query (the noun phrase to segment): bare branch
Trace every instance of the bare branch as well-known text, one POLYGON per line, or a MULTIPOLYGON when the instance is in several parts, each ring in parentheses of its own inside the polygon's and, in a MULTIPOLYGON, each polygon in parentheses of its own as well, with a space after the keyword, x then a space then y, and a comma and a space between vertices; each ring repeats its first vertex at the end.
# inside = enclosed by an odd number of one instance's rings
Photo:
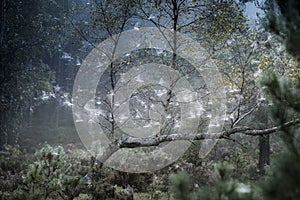
POLYGON ((283 127, 295 125, 300 123, 299 119, 285 123, 282 125, 269 128, 265 129, 252 129, 248 127, 239 127, 233 128, 227 131, 224 131, 220 133, 213 133, 209 134, 205 133, 190 134, 186 135, 178 134, 163 135, 155 137, 139 138, 128 136, 124 136, 120 138, 117 140, 117 144, 119 148, 131 148, 142 147, 157 146, 162 143, 165 142, 184 140, 196 140, 219 139, 227 139, 232 135, 238 133, 251 136, 257 136, 266 135, 274 133, 279 129, 283 127))
POLYGON ((234 127, 249 115, 254 111, 255 111, 258 106, 256 103, 249 111, 245 113, 232 124, 232 127, 234 127))

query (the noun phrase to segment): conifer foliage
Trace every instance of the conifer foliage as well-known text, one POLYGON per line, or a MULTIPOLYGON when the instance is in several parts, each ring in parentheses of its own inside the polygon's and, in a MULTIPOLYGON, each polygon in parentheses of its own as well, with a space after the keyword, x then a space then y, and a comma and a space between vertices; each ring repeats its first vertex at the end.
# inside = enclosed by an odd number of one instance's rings
MULTIPOLYGON (((271 163, 271 168, 266 179, 262 183, 261 191, 257 189, 249 191, 249 195, 246 199, 286 200, 293 200, 300 199, 300 140, 299 136, 300 130, 299 124, 300 110, 300 82, 299 78, 292 78, 279 77, 269 70, 261 80, 261 86, 270 103, 270 114, 274 122, 281 127, 278 132, 279 137, 283 141, 285 149, 282 154, 271 163), (294 122, 295 126, 283 126, 288 122, 294 122)), ((299 68, 300 48, 299 49, 300 35, 300 5, 299 1, 293 0, 284 1, 280 0, 270 0, 266 1, 267 23, 267 28, 277 35, 284 43, 288 52, 298 60, 297 68, 299 68)), ((236 195, 238 190, 237 185, 232 181, 225 181, 221 179, 215 182, 211 188, 200 191, 201 199, 243 199, 242 196, 236 195)), ((215 173, 220 175, 224 173, 224 177, 228 176, 228 166, 224 165, 225 166, 217 168, 215 173)), ((174 186, 188 183, 188 181, 180 176, 178 176, 174 186)), ((180 196, 179 192, 185 195, 186 191, 178 189, 176 193, 175 198, 180 196)), ((187 188, 182 186, 181 188, 187 188)))

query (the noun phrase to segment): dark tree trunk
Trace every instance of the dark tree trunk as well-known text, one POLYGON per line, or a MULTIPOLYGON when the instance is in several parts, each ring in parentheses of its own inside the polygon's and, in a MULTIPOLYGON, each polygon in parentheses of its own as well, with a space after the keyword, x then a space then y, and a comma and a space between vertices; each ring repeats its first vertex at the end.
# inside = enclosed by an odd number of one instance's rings
POLYGON ((265 167, 269 165, 270 165, 270 135, 259 136, 259 161, 258 165, 260 174, 263 175, 265 174, 265 167))
POLYGON ((0 46, 2 46, 4 42, 5 33, 6 29, 6 8, 7 10, 6 5, 6 0, 2 0, 1 7, 1 27, 0 42, 0 46))
POLYGON ((55 111, 55 115, 54 124, 56 129, 60 128, 59 127, 60 115, 60 108, 61 108, 59 104, 59 102, 56 103, 55 111))
MULTIPOLYGON (((265 174, 265 167, 269 165, 270 165, 270 135, 263 135, 259 137, 259 161, 258 165, 259 171, 260 174, 263 175, 265 174)), ((259 108, 259 112, 258 112, 261 123, 262 128, 264 128, 268 126, 268 117, 266 108, 263 106, 259 108)))

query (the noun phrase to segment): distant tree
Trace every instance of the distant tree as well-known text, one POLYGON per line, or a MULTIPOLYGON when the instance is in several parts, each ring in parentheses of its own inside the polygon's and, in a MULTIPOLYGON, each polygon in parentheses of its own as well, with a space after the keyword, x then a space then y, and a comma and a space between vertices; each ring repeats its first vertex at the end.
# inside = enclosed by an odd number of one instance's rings
POLYGON ((35 106, 39 101, 43 95, 52 91, 54 80, 54 76, 49 67, 51 56, 54 52, 58 50, 56 42, 58 40, 64 24, 62 17, 64 16, 63 11, 59 14, 51 12, 55 9, 61 9, 65 8, 65 1, 58 2, 52 1, 37 1, 33 0, 25 1, 19 1, 5 0, 1 2, 1 9, 0 56, 1 69, 0 80, 1 84, 0 95, 1 101, 0 106, 1 110, 0 119, 0 145, 7 144, 17 144, 20 132, 19 127, 25 124, 24 121, 32 112, 35 106))

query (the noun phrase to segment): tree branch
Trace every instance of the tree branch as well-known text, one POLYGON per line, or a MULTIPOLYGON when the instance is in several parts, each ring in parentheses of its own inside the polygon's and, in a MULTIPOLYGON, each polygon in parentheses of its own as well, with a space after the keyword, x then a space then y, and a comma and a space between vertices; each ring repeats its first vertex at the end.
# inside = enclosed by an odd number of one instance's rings
POLYGON ((186 134, 187 135, 177 134, 163 135, 156 137, 139 138, 128 136, 123 135, 122 137, 117 140, 117 146, 120 148, 131 148, 142 147, 157 146, 162 143, 165 142, 184 140, 195 140, 218 139, 229 139, 227 138, 234 134, 239 133, 251 136, 258 136, 271 134, 283 127, 295 125, 300 123, 300 119, 296 119, 296 120, 284 123, 283 125, 273 127, 265 129, 252 129, 248 127, 239 127, 233 128, 227 131, 225 131, 218 133, 206 134, 208 133, 186 134))
POLYGON ((236 120, 232 125, 232 127, 234 127, 249 115, 254 111, 255 111, 255 109, 259 106, 257 104, 253 106, 249 111, 245 113, 237 119, 236 120))

